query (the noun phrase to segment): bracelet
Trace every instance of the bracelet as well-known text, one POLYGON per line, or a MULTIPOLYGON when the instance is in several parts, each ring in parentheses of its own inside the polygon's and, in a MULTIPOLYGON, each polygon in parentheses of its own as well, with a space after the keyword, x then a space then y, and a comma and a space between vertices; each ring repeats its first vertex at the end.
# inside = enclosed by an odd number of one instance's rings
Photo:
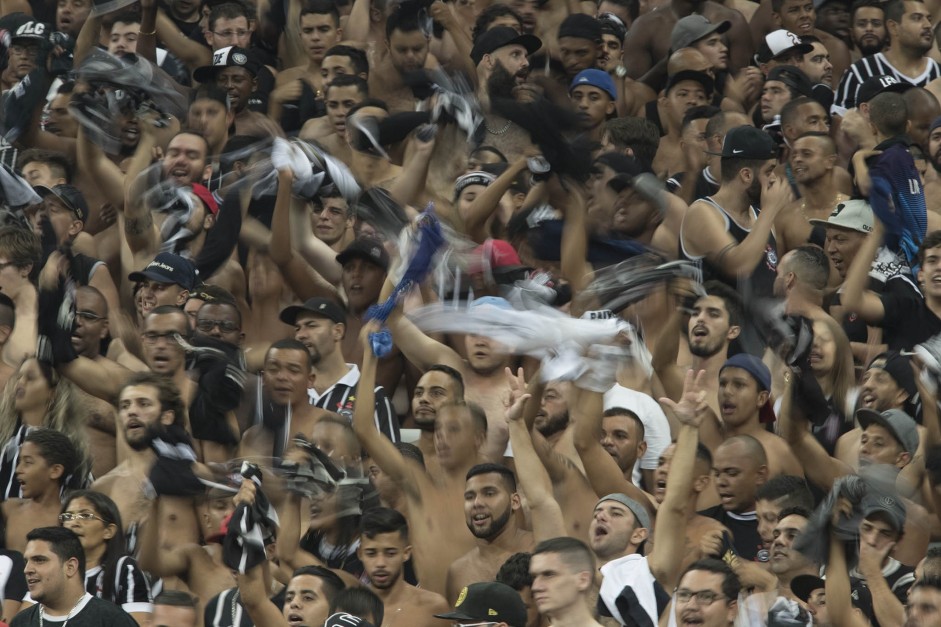
POLYGON ((150 32, 145 32, 141 31, 139 32, 139 36, 155 36, 156 34, 156 27, 154 27, 154 31, 150 32))

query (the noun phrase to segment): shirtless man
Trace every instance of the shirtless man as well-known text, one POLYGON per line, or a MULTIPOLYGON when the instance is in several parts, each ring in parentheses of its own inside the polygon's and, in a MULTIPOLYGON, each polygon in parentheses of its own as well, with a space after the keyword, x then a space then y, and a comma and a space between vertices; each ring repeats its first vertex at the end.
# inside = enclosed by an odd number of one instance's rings
POLYGON ((346 127, 346 117, 354 107, 368 97, 368 85, 363 77, 358 76, 340 75, 324 87, 324 98, 326 109, 326 116, 307 121, 299 134, 302 139, 320 142, 330 154, 347 164, 352 158, 351 149, 347 140, 346 127))
POLYGON ((324 88, 328 83, 323 80, 321 69, 327 51, 342 40, 343 34, 337 9, 333 3, 325 0, 313 0, 301 4, 299 20, 301 43, 307 55, 308 60, 306 64, 286 69, 278 74, 274 89, 270 96, 269 113, 273 119, 280 120, 281 106, 287 102, 296 102, 301 98, 304 83, 313 91, 317 100, 324 99, 324 88))
POLYGON ((815 27, 816 17, 815 4, 810 0, 772 0, 772 19, 777 28, 783 28, 801 37, 813 35, 823 43, 830 55, 830 60, 833 66, 832 71, 833 81, 831 87, 836 88, 845 71, 852 62, 847 45, 834 36, 815 27))
MULTIPOLYGON (((76 305, 75 321, 71 343, 77 354, 97 361, 106 359, 101 353, 101 342, 109 334, 108 317, 108 306, 102 294, 95 288, 88 286, 81 286, 76 289, 75 299, 76 305)), ((86 394, 83 400, 88 404, 86 430, 92 457, 92 476, 102 477, 117 465, 115 412, 114 407, 109 403, 86 394)))
POLYGON ((530 552, 535 543, 533 533, 520 528, 518 515, 521 505, 514 473, 505 467, 495 464, 482 464, 472 468, 468 473, 464 499, 464 512, 467 526, 476 539, 476 546, 471 551, 454 561, 448 569, 446 589, 448 600, 456 601, 461 590, 468 584, 493 580, 502 564, 513 554, 521 551, 530 552))
POLYGON ((60 498, 66 479, 82 466, 78 452, 68 436, 52 429, 39 428, 29 432, 21 446, 16 468, 16 479, 20 482, 22 498, 5 500, 2 504, 2 514, 5 525, 5 549, 23 552, 26 545, 26 533, 37 527, 58 525, 58 516, 62 509, 60 498))
POLYGON ((685 357, 686 346, 681 346, 677 354, 682 315, 678 307, 675 314, 676 324, 667 324, 666 329, 676 329, 676 339, 661 336, 653 352, 652 362, 667 397, 675 400, 679 399, 682 392, 686 369, 703 370, 707 373, 703 383, 707 391, 706 402, 716 415, 720 414, 718 395, 718 374, 728 357, 729 344, 740 335, 744 317, 743 304, 739 293, 719 281, 707 281, 704 285, 707 295, 696 299, 691 310, 684 333, 689 355, 685 357))
POLYGON ((360 545, 357 553, 363 565, 369 588, 382 600, 384 608, 382 627, 444 627, 444 622, 433 618, 433 614, 445 611, 449 607, 446 600, 439 594, 410 585, 404 580, 404 564, 411 558, 412 548, 410 543, 408 523, 402 514, 392 509, 376 508, 364 513, 361 523, 360 545))
POLYGON ((706 105, 712 97, 714 82, 708 74, 695 71, 680 71, 669 77, 663 96, 659 103, 659 114, 665 135, 661 137, 660 144, 653 165, 654 172, 661 177, 682 171, 684 162, 680 145, 683 119, 687 112, 694 107, 706 105))
POLYGON ((807 243, 823 247, 826 242, 825 228, 812 226, 810 220, 825 220, 839 203, 847 199, 837 182, 837 157, 835 143, 827 134, 811 132, 801 136, 792 143, 790 166, 794 179, 801 189, 801 198, 796 199, 784 207, 775 219, 775 234, 777 239, 779 259, 790 250, 807 243))
MULTIPOLYGON (((184 408, 178 391, 168 378, 154 373, 146 372, 136 374, 129 378, 118 394, 118 425, 122 434, 120 439, 126 442, 128 450, 123 461, 109 473, 99 479, 92 485, 92 489, 110 497, 117 506, 131 546, 136 542, 138 525, 144 521, 150 509, 150 504, 142 492, 141 485, 146 482, 156 456, 149 445, 160 424, 182 423, 184 416, 184 408)), ((198 538, 190 504, 169 507, 168 503, 165 520, 180 522, 161 525, 161 532, 164 539, 195 542, 198 538), (184 531, 183 524, 193 522, 192 526, 184 531)))
MULTIPOLYGON (((402 172, 402 167, 394 164, 375 151, 367 151, 351 148, 348 164, 356 179, 365 188, 377 186, 388 188, 391 184, 402 172)), ((346 141, 349 144, 352 135, 351 122, 361 117, 373 117, 381 121, 389 116, 389 109, 385 102, 369 98, 361 101, 349 110, 345 119, 346 141)))
MULTIPOLYGON (((763 424, 772 410, 770 403, 771 374, 767 367, 759 359, 741 352, 727 360, 719 371, 719 396, 720 414, 724 429, 724 440, 744 434, 753 437, 763 446, 768 458, 768 477, 780 474, 803 476, 803 468, 783 439, 767 430, 763 424)), ((704 429, 711 429, 710 421, 704 420, 704 429)))
POLYGON ((386 42, 388 53, 372 70, 369 77, 369 90, 372 95, 383 99, 388 104, 390 112, 407 111, 414 111, 418 102, 411 89, 405 85, 405 79, 408 74, 425 68, 429 58, 429 38, 422 30, 416 12, 406 11, 394 11, 386 20, 386 42))
MULTIPOLYGON (((401 348, 407 360, 423 371, 435 364, 444 364, 462 373, 466 399, 477 403, 486 411, 487 423, 487 441, 480 453, 490 461, 501 461, 508 441, 508 431, 503 416, 504 412, 503 401, 508 389, 504 370, 510 363, 510 356, 500 344, 482 336, 467 334, 464 341, 467 358, 463 361, 453 349, 427 336, 404 317, 398 308, 388 320, 397 346, 401 348)), ((505 299, 495 297, 475 301, 475 306, 511 308, 505 299)))
POLYGON ((628 76, 634 79, 638 79, 655 65, 657 61, 668 56, 673 28, 680 19, 694 13, 704 15, 713 25, 728 21, 731 25, 727 33, 728 49, 728 68, 733 73, 750 64, 753 45, 747 22, 739 12, 711 0, 671 0, 667 4, 639 17, 628 32, 624 46, 624 58, 628 76))
POLYGON ((520 157, 531 142, 527 133, 516 124, 490 111, 490 101, 495 98, 511 99, 528 89, 525 84, 529 71, 529 56, 542 47, 542 41, 533 35, 525 34, 521 35, 514 29, 508 26, 495 26, 479 37, 471 53, 472 62, 477 66, 478 88, 477 93, 485 111, 484 127, 487 134, 486 143, 498 149, 511 162, 520 157))
MULTIPOLYGON (((373 392, 376 374, 376 358, 367 350, 363 361, 358 402, 354 411, 353 428, 365 451, 390 479, 401 486, 408 502, 409 524, 413 532, 416 573, 424 587, 440 594, 444 593, 447 569, 454 560, 473 548, 473 536, 465 530, 462 505, 468 470, 480 462, 478 451, 486 436, 486 421, 479 408, 460 404, 445 405, 439 408, 435 422, 435 442, 440 470, 432 475, 404 456, 393 443, 379 433, 372 418, 373 392)), ((364 328, 363 337, 378 326, 374 321, 364 328)))
POLYGON ((434 437, 436 419, 441 406, 464 402, 464 384, 461 372, 449 366, 436 364, 428 368, 415 386, 411 403, 412 418, 420 432, 419 438, 415 443, 423 455, 425 467, 433 474, 437 464, 434 437))
POLYGON ((243 457, 261 457, 280 456, 285 450, 290 439, 296 434, 302 434, 309 440, 312 436, 315 424, 329 412, 310 404, 307 390, 313 386, 312 358, 305 345, 292 338, 273 343, 265 356, 262 384, 269 402, 275 406, 268 410, 276 413, 288 409, 284 418, 272 416, 270 423, 268 417, 262 418, 262 423, 248 429, 243 435, 239 455, 243 457))

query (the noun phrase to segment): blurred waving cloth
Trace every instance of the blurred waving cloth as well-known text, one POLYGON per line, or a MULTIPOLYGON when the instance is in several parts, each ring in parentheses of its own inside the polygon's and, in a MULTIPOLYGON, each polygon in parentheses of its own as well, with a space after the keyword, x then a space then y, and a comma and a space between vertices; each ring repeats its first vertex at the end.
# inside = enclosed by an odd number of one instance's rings
MULTIPOLYGON (((371 306, 366 313, 366 320, 375 319, 381 323, 385 322, 391 314, 399 298, 414 285, 420 284, 428 275, 431 270, 436 254, 443 244, 445 240, 441 225, 434 213, 433 204, 429 203, 417 220, 417 232, 414 249, 404 273, 392 293, 386 301, 371 306)), ((370 334, 369 341, 374 354, 380 358, 390 353, 392 348, 392 339, 388 329, 384 329, 370 334)))
POLYGON ((243 574, 266 560, 265 545, 273 539, 279 523, 277 514, 262 490, 262 478, 260 468, 247 463, 242 472, 242 476, 254 482, 257 488, 254 501, 252 504, 239 503, 228 522, 223 543, 223 561, 226 566, 243 574))
POLYGON ((906 144, 897 141, 869 161, 869 172, 872 183, 869 200, 875 214, 886 226, 885 243, 892 250, 901 250, 911 267, 914 276, 918 271, 918 249, 927 231, 927 211, 921 178, 906 144))
POLYGON ((107 152, 117 154, 121 146, 121 121, 128 116, 140 117, 146 114, 152 117, 151 123, 159 127, 167 126, 170 116, 186 120, 187 100, 169 76, 148 60, 134 55, 114 56, 102 50, 96 49, 90 52, 77 70, 79 79, 90 84, 94 89, 74 95, 68 110, 85 129, 88 138, 107 152))

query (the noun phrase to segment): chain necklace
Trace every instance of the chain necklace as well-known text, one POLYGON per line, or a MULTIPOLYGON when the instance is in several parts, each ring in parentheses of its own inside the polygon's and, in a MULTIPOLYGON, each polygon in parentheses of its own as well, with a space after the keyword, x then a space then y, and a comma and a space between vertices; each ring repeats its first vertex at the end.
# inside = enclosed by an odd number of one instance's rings
POLYGON ((489 125, 485 123, 485 127, 488 133, 494 135, 499 136, 503 135, 507 133, 512 122, 508 120, 505 126, 501 130, 497 131, 492 130, 489 125))
MULTIPOLYGON (((839 192, 838 192, 829 206, 828 214, 838 203, 846 199, 845 195, 839 192)), ((806 198, 802 196, 800 207, 801 212, 804 218, 809 221, 812 219, 806 212, 806 198)))
POLYGON ((231 599, 231 615, 232 627, 239 627, 239 623, 236 622, 236 613, 238 605, 238 599, 240 595, 240 591, 237 587, 231 599))
MULTIPOLYGON (((78 601, 68 613, 66 616, 65 620, 60 627, 66 627, 68 623, 72 616, 72 614, 85 599, 87 592, 82 595, 78 601)), ((43 627, 44 623, 44 605, 40 604, 39 613, 39 623, 40 627, 43 627)))

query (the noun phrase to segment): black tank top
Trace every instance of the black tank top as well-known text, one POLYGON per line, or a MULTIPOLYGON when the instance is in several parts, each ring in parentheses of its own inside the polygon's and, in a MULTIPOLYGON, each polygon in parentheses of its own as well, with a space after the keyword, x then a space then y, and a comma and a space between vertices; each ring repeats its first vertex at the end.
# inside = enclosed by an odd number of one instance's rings
MULTIPOLYGON (((686 251, 681 238, 680 245, 680 254, 682 258, 699 264, 702 270, 704 280, 715 279, 722 281, 741 293, 756 297, 771 297, 773 293, 773 286, 776 275, 777 261, 776 242, 773 234, 769 234, 762 258, 747 278, 729 277, 702 256, 690 256, 686 251)), ((727 231, 739 244, 747 237, 750 231, 737 224, 709 195, 701 199, 714 207, 724 219, 727 231)), ((751 211, 755 216, 755 211, 752 207, 751 211)))

